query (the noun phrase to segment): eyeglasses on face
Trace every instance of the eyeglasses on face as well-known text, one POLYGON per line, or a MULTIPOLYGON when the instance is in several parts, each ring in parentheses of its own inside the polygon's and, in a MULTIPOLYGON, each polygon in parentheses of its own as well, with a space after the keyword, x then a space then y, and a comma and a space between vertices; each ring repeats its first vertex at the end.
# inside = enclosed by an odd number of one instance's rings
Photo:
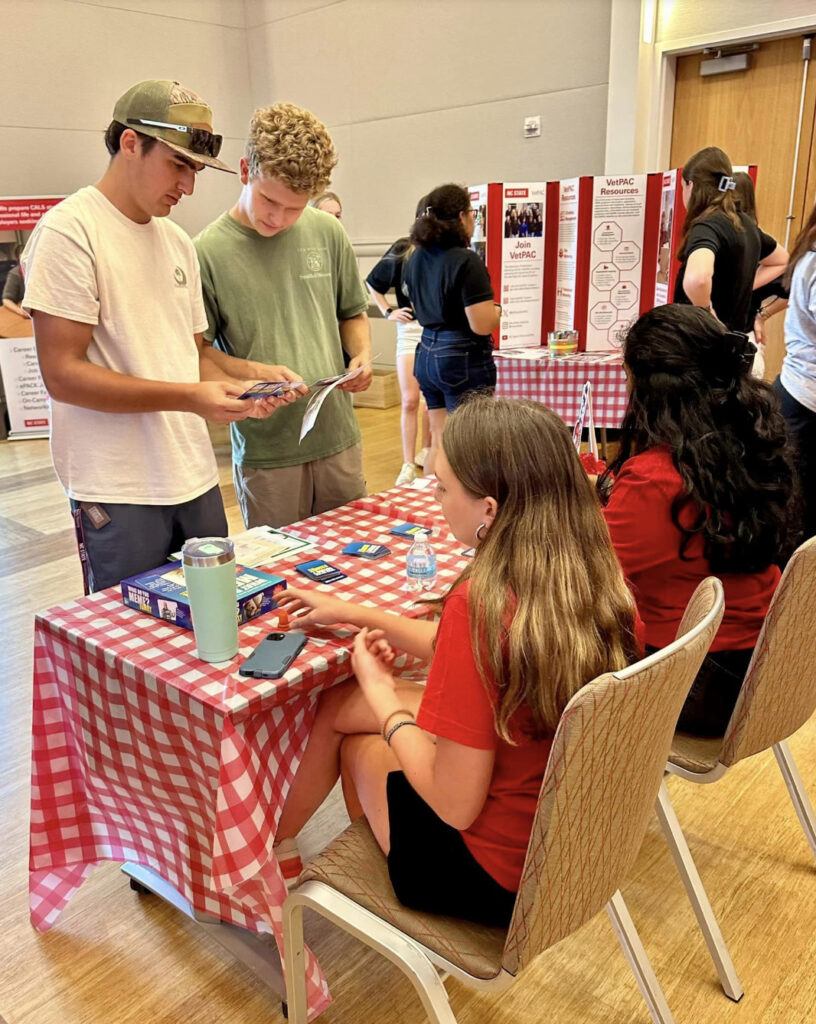
POLYGON ((163 122, 139 118, 128 118, 126 123, 136 125, 173 129, 189 135, 189 147, 190 152, 201 155, 206 155, 216 158, 220 152, 223 140, 223 136, 212 133, 205 129, 180 124, 163 122))

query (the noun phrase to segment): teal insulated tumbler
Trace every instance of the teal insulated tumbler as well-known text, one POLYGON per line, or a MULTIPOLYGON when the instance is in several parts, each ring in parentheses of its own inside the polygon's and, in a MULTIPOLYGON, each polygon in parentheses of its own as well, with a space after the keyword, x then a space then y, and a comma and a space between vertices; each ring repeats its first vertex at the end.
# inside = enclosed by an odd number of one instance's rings
POLYGON ((208 662, 224 662, 234 657, 238 650, 236 567, 233 542, 228 538, 189 538, 182 547, 182 564, 190 605, 198 658, 208 662))

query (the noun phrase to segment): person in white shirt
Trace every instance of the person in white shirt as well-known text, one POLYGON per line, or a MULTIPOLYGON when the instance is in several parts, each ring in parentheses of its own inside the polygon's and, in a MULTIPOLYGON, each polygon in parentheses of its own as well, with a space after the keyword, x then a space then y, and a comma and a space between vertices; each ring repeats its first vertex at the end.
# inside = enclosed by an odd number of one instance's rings
POLYGON ((51 449, 56 473, 70 500, 87 593, 117 584, 123 578, 159 565, 190 536, 227 535, 227 526, 215 459, 204 419, 222 423, 270 415, 286 399, 240 399, 253 379, 299 381, 289 369, 239 361, 202 344, 206 325, 196 253, 188 236, 166 217, 183 196, 192 194, 197 173, 207 167, 234 173, 217 158, 222 138, 213 133, 211 110, 196 94, 172 81, 145 81, 134 86, 117 101, 104 141, 112 159, 100 181, 71 195, 42 218, 28 242, 22 260, 26 288, 22 306, 31 313, 42 376, 51 399, 51 449))
POLYGON ((789 266, 784 281, 790 292, 785 322, 785 355, 780 374, 773 386, 781 398, 782 413, 785 417, 801 488, 801 513, 802 541, 816 534, 816 208, 815 206, 792 248, 789 266))

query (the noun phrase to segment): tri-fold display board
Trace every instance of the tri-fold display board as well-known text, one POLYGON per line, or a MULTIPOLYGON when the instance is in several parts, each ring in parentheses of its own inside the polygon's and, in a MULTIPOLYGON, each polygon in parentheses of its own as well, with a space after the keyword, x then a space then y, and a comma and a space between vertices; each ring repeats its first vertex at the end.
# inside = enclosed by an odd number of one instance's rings
MULTIPOLYGON (((552 330, 577 330, 580 350, 611 350, 617 347, 621 332, 644 311, 671 300, 679 263, 676 256, 684 217, 681 192, 681 169, 647 175, 585 176, 553 182, 494 183, 470 187, 470 199, 477 216, 472 246, 485 261, 493 284, 495 300, 502 305, 501 324, 493 339, 498 348, 540 346, 552 330)), ((756 181, 756 166, 745 168, 756 181)))

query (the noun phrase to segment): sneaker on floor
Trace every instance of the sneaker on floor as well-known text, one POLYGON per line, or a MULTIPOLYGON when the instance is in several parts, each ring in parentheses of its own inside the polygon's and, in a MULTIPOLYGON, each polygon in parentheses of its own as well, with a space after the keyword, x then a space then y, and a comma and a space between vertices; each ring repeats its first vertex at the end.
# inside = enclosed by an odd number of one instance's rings
POLYGON ((415 456, 414 463, 420 467, 424 468, 425 462, 430 451, 429 447, 423 447, 415 456))
POLYGON ((396 480, 395 486, 400 486, 408 484, 417 478, 419 474, 416 467, 413 463, 407 462, 402 465, 401 470, 396 480))

